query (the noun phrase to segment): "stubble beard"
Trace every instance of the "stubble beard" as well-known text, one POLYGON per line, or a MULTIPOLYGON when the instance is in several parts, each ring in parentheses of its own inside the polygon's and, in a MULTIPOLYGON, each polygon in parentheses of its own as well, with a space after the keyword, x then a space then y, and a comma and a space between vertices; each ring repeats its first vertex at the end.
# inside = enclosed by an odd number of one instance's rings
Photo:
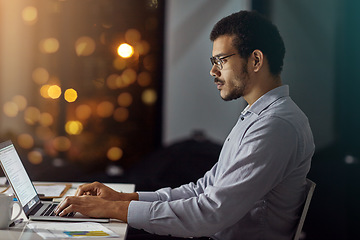
MULTIPOLYGON (((221 98, 225 101, 230 101, 235 100, 239 98, 244 96, 244 94, 249 78, 247 68, 247 63, 246 63, 242 66, 242 70, 240 74, 235 76, 235 82, 237 83, 239 83, 231 88, 233 89, 230 89, 229 93, 222 97, 220 93, 221 98)), ((225 81, 215 78, 215 82, 219 82, 223 84, 225 84, 225 81)))

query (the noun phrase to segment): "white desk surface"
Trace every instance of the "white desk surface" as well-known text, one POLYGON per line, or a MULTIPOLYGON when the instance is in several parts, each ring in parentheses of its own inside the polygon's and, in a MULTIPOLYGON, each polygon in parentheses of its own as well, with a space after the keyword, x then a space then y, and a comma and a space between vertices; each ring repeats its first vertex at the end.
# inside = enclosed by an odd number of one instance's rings
MULTIPOLYGON (((29 222, 25 215, 23 211, 19 218, 24 218, 24 222, 8 229, 0 230, 0 240, 41 240, 42 238, 37 234, 30 229, 27 228, 26 225, 29 222)), ((115 239, 119 240, 123 240, 126 238, 127 230, 128 225, 120 221, 113 219, 111 219, 110 223, 103 224, 103 225, 119 235, 121 237, 115 239)), ((104 183, 108 186, 118 191, 133 193, 135 189, 135 184, 133 184, 104 183)), ((71 182, 72 186, 65 195, 74 195, 77 187, 83 183, 72 183, 71 182)), ((14 203, 14 208, 13 213, 18 213, 18 205, 14 203)), ((106 239, 110 240, 115 238, 103 238, 90 238, 95 240, 106 239)), ((36 183, 53 183, 51 182, 33 182, 36 183)), ((53 223, 56 224, 56 222, 53 223)))

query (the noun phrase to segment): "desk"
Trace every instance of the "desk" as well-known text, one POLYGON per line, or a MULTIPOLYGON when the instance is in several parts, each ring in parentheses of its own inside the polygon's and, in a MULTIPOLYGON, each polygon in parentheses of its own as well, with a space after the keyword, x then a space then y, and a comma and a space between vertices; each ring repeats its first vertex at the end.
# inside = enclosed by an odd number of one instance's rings
MULTIPOLYGON (((29 222, 25 215, 23 211, 19 218, 27 219, 24 222, 13 227, 4 230, 0 230, 0 240, 43 240, 40 236, 25 226, 29 222)), ((119 235, 121 237, 116 239, 124 240, 126 237, 127 229, 128 225, 120 221, 113 219, 111 219, 110 223, 103 224, 103 225, 119 235)), ((118 191, 126 192, 130 193, 135 191, 135 184, 126 184, 106 183, 106 185, 118 191)), ((72 187, 67 191, 66 196, 70 195, 74 195, 77 187, 83 183, 71 183, 72 187)), ((14 206, 14 213, 18 212, 18 206, 16 203, 14 206)), ((115 238, 95 238, 99 240, 104 239, 110 240, 115 238)), ((33 182, 37 183, 46 184, 51 182, 33 182)), ((56 224, 56 222, 53 223, 56 224)))

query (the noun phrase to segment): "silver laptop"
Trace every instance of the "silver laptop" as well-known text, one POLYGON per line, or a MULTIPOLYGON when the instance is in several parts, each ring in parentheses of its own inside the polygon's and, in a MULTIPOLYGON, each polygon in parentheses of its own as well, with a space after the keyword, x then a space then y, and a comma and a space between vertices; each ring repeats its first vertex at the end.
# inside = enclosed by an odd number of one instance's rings
POLYGON ((71 214, 65 217, 56 216, 53 211, 57 204, 58 203, 46 202, 42 202, 39 197, 37 192, 30 179, 12 142, 11 141, 8 141, 0 143, 0 164, 4 172, 6 177, 12 188, 27 217, 31 220, 58 221, 70 221, 74 222, 85 221, 105 223, 111 220, 108 218, 89 218, 79 213, 71 214))

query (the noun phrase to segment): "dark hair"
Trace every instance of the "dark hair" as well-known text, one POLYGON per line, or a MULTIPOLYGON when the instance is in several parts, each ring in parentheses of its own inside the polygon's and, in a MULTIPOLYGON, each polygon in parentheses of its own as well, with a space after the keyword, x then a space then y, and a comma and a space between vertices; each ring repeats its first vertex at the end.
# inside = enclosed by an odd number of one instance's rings
POLYGON ((283 60, 285 53, 285 47, 282 39, 276 26, 267 19, 255 11, 239 11, 241 12, 234 13, 222 19, 216 23, 210 35, 210 40, 214 41, 219 37, 223 35, 235 35, 233 45, 238 51, 241 57, 248 58, 253 51, 257 49, 263 52, 268 61, 271 74, 278 75, 282 70, 283 64, 283 60))

